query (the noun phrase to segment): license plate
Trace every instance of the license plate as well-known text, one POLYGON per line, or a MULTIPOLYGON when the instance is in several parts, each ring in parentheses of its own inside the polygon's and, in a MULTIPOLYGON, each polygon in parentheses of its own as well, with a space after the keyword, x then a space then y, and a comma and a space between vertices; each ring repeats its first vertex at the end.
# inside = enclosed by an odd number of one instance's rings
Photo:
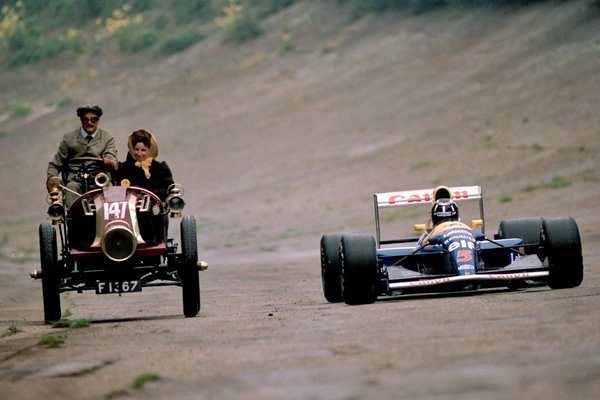
POLYGON ((135 280, 127 281, 106 282, 96 281, 96 294, 122 293, 137 292, 141 292, 142 288, 140 281, 135 280))

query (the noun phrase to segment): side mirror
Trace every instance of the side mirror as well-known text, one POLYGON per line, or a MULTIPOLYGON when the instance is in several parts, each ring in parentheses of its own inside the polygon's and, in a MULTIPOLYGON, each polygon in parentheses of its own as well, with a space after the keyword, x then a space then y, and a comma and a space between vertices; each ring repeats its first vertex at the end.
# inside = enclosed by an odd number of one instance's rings
POLYGON ((479 227, 483 226, 483 220, 481 219, 473 219, 475 220, 471 220, 471 229, 475 229, 479 227))
POLYGON ((424 224, 414 224, 413 228, 414 228, 415 231, 420 232, 425 232, 426 230, 426 225, 424 224))

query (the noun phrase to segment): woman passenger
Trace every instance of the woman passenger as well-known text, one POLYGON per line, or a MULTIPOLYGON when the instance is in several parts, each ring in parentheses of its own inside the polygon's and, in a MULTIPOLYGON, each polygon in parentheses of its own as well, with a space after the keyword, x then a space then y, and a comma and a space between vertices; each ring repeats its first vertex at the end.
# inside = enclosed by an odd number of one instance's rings
POLYGON ((131 186, 141 187, 149 190, 154 193, 164 202, 167 197, 169 186, 173 184, 174 180, 170 169, 166 162, 157 161, 158 151, 158 147, 154 136, 146 130, 141 129, 133 132, 128 136, 128 153, 124 162, 119 162, 117 173, 120 182, 124 179, 128 179, 131 186))

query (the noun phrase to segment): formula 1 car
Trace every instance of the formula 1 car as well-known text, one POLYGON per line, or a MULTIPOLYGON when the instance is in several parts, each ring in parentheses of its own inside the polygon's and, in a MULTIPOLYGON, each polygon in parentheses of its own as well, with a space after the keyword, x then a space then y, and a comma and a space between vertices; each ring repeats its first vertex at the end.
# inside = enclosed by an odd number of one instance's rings
POLYGON ((333 303, 342 301, 351 305, 373 303, 378 297, 431 292, 465 291, 493 287, 523 288, 529 285, 546 285, 553 289, 579 287, 583 278, 582 250, 578 226, 573 218, 522 218, 502 221, 493 239, 486 237, 485 230, 482 189, 478 186, 451 187, 440 186, 434 189, 380 193, 374 195, 376 238, 364 233, 334 233, 322 235, 320 244, 322 285, 326 300, 333 303), (382 212, 393 209, 397 211, 419 206, 431 209, 432 203, 441 198, 449 198, 462 205, 468 203, 477 205, 470 227, 461 223, 455 224, 439 233, 431 232, 427 224, 416 224, 412 229, 423 233, 419 236, 382 239, 383 222, 394 222, 394 217, 381 218, 382 212))
POLYGON ((199 270, 207 269, 207 263, 198 261, 196 222, 192 215, 181 215, 184 205, 182 185, 174 184, 168 190, 169 194, 164 203, 151 191, 138 187, 130 187, 125 179, 120 187, 115 185, 104 171, 102 158, 80 157, 70 160, 70 169, 75 170, 84 187, 84 193, 78 196, 68 210, 63 200, 65 191, 69 190, 58 176, 48 181, 48 215, 51 222, 40 223, 39 231, 41 271, 36 270, 31 273, 32 278, 42 280, 44 319, 46 323, 59 320, 61 316, 60 293, 68 291, 82 292, 90 289, 99 294, 140 292, 144 287, 174 285, 182 287, 183 313, 186 317, 195 317, 200 309, 200 295, 199 270), (181 218, 180 227, 181 250, 174 239, 167 238, 169 218, 181 218), (60 236, 60 250, 57 243, 60 236))

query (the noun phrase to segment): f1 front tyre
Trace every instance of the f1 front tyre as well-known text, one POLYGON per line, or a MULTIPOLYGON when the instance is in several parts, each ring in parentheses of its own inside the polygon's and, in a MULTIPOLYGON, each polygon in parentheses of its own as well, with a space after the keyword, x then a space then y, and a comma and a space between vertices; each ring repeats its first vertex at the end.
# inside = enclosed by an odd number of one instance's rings
POLYGON ((370 235, 360 234, 344 234, 341 239, 340 251, 342 274, 342 295, 346 304, 353 305, 373 303, 377 297, 377 264, 376 245, 374 240, 370 235))

